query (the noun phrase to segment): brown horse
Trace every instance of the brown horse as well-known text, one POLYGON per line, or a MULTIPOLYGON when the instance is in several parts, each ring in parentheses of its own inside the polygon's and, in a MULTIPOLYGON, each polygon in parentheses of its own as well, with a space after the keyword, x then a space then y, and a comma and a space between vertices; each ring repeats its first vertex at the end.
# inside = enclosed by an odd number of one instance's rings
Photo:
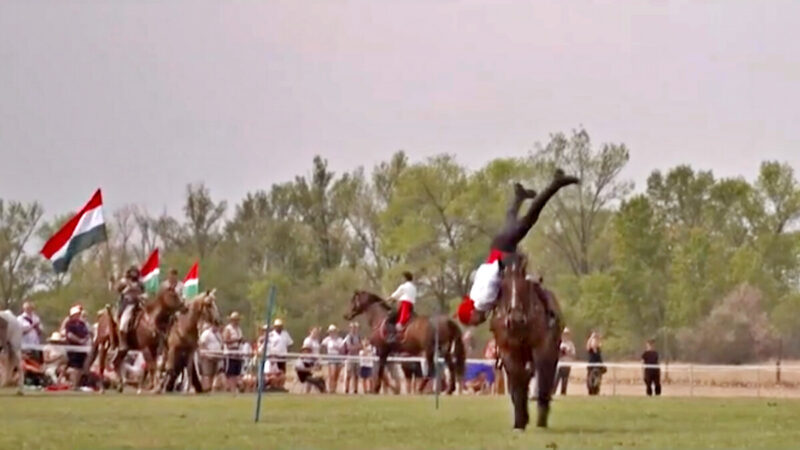
POLYGON ((122 363, 129 350, 142 350, 147 366, 142 385, 148 377, 151 383, 155 382, 157 360, 159 347, 167 335, 174 313, 185 308, 182 300, 174 290, 165 288, 160 290, 154 299, 146 303, 133 325, 131 332, 125 337, 118 330, 118 325, 108 305, 98 313, 97 331, 93 344, 92 358, 99 358, 99 366, 101 377, 104 372, 109 351, 113 346, 118 348, 112 363, 119 380, 118 390, 122 393, 125 383, 122 363), (126 339, 127 346, 118 346, 121 339, 126 339))
MULTIPOLYGON (((374 375, 374 393, 379 393, 383 379, 388 356, 392 353, 403 353, 414 356, 424 354, 429 372, 434 368, 433 362, 435 351, 435 332, 438 324, 439 338, 439 353, 444 359, 450 373, 450 381, 447 394, 452 394, 464 373, 466 355, 459 326, 445 315, 433 319, 423 316, 415 315, 406 326, 403 338, 394 343, 387 343, 384 334, 384 325, 391 307, 381 298, 374 294, 360 290, 355 292, 351 300, 351 311, 344 316, 346 320, 351 320, 360 314, 365 314, 372 331, 370 341, 375 346, 378 358, 378 365, 374 375)), ((419 390, 423 391, 431 377, 430 372, 424 377, 419 390)))
POLYGON ((495 337, 502 362, 508 376, 508 388, 514 408, 514 429, 524 430, 529 422, 528 407, 528 392, 530 380, 535 371, 537 383, 537 399, 538 409, 537 426, 546 428, 556 368, 559 357, 559 348, 562 330, 560 309, 552 293, 542 288, 538 281, 531 280, 526 274, 526 258, 519 254, 512 254, 505 259, 499 300, 494 309, 490 327, 495 337), (545 310, 545 301, 548 306, 545 310))
POLYGON ((203 387, 198 375, 194 357, 198 346, 199 334, 198 324, 202 321, 212 324, 220 324, 220 317, 215 301, 214 291, 207 291, 194 299, 189 305, 187 311, 178 314, 176 322, 170 330, 167 341, 166 368, 166 375, 161 386, 161 391, 172 392, 178 375, 188 368, 191 381, 197 393, 203 393, 203 387))

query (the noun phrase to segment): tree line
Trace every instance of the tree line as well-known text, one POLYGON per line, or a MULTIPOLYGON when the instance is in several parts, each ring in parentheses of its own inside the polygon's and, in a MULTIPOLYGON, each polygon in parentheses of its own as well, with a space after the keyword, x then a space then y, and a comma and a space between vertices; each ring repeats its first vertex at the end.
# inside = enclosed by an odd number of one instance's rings
MULTIPOLYGON (((79 256, 66 275, 57 275, 35 251, 74 212, 64 211, 47 221, 41 206, 0 199, 0 300, 5 308, 18 308, 22 299, 33 298, 46 325, 55 326, 71 304, 80 301, 92 311, 115 301, 107 280, 131 265, 139 265, 156 246, 162 250, 162 270, 171 266, 185 272, 194 260, 200 260, 200 287, 216 287, 223 311, 240 310, 253 333, 265 314, 264 306, 270 284, 278 287, 278 314, 286 320, 290 332, 300 338, 311 325, 340 324, 354 289, 366 288, 385 295, 394 288, 403 269, 416 273, 421 295, 418 307, 423 313, 451 313, 470 286, 470 274, 485 257, 492 234, 500 227, 513 181, 543 189, 557 166, 583 179, 581 185, 560 191, 522 246, 535 270, 558 296, 573 334, 579 339, 596 329, 605 336, 605 353, 621 357, 635 356, 645 339, 654 338, 668 358, 737 363, 800 353, 800 188, 792 167, 782 162, 763 161, 755 180, 715 177, 713 173, 685 165, 653 171, 640 191, 620 175, 630 157, 625 144, 594 145, 585 129, 555 134, 522 157, 493 159, 478 170, 469 170, 451 154, 413 162, 401 151, 375 166, 335 174, 322 157, 315 157, 309 172, 264 190, 254 190, 234 205, 215 198, 204 184, 187 185, 182 215, 154 214, 137 205, 124 206, 107 217, 110 241, 79 256)), ((483 327, 477 335, 485 340, 489 332, 483 327)))

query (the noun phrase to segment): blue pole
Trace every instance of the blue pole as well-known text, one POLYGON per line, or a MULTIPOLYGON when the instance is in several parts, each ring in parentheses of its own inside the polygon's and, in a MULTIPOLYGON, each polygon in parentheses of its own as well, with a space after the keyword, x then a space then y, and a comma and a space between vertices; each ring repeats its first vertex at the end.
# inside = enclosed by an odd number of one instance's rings
POLYGON ((434 372, 435 380, 434 384, 435 394, 435 409, 438 410, 439 408, 440 379, 439 360, 439 319, 441 311, 441 303, 437 301, 439 303, 438 310, 439 308, 438 314, 434 317, 435 333, 434 365, 434 372))
MULTIPOLYGON (((258 368, 258 388, 254 422, 258 423, 260 417, 262 392, 264 387, 264 368, 267 356, 268 338, 268 333, 267 333, 261 353, 258 368)), ((271 324, 276 294, 276 289, 274 285, 270 287, 269 297, 266 314, 266 323, 267 325, 271 324)))

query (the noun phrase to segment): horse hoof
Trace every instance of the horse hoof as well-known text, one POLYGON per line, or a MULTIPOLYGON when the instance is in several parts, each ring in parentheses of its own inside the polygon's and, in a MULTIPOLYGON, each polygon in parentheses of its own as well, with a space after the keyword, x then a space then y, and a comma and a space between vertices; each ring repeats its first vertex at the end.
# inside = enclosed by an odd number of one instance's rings
POLYGON ((17 392, 16 390, 16 396, 24 396, 24 392, 22 390, 18 390, 17 392))
POLYGON ((525 428, 523 427, 515 427, 511 430, 516 433, 521 433, 525 431, 525 428))

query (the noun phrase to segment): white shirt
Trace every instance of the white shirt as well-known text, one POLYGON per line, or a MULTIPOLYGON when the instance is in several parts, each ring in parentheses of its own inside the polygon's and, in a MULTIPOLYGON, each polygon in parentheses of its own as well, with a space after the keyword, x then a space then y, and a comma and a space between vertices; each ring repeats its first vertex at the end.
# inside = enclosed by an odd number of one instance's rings
POLYGON ((17 319, 22 328, 22 345, 37 345, 40 343, 39 334, 36 328, 36 325, 42 326, 39 317, 34 313, 29 314, 23 313, 17 317, 17 319))
POLYGON ((406 281, 400 285, 397 289, 390 297, 395 299, 399 301, 406 301, 410 303, 414 304, 417 296, 417 290, 414 284, 410 281, 406 281))
POLYGON ((332 355, 337 355, 341 354, 344 341, 341 337, 337 336, 327 336, 322 341, 321 345, 326 348, 327 354, 332 355))
POLYGON ((284 355, 288 353, 288 349, 294 342, 287 331, 282 329, 279 334, 275 329, 269 332, 268 341, 268 351, 270 355, 284 355))
POLYGON ((482 264, 475 273, 469 296, 474 302, 475 308, 481 311, 489 311, 497 298, 501 282, 499 264, 496 260, 495 262, 482 264))
POLYGON ((319 354, 320 350, 320 342, 316 339, 310 336, 309 336, 304 339, 303 343, 302 348, 309 348, 312 350, 312 354, 319 354))
POLYGON ((573 342, 570 340, 563 340, 560 345, 561 361, 573 361, 576 353, 576 349, 573 342))
POLYGON ((368 346, 359 351, 359 361, 360 367, 369 367, 369 368, 373 367, 373 360, 371 359, 375 354, 373 346, 368 346))
POLYGON ((215 353, 214 355, 207 355, 210 356, 219 356, 218 352, 222 352, 223 348, 223 345, 221 337, 218 332, 216 332, 210 327, 203 331, 199 339, 199 345, 201 349, 207 351, 215 353))

